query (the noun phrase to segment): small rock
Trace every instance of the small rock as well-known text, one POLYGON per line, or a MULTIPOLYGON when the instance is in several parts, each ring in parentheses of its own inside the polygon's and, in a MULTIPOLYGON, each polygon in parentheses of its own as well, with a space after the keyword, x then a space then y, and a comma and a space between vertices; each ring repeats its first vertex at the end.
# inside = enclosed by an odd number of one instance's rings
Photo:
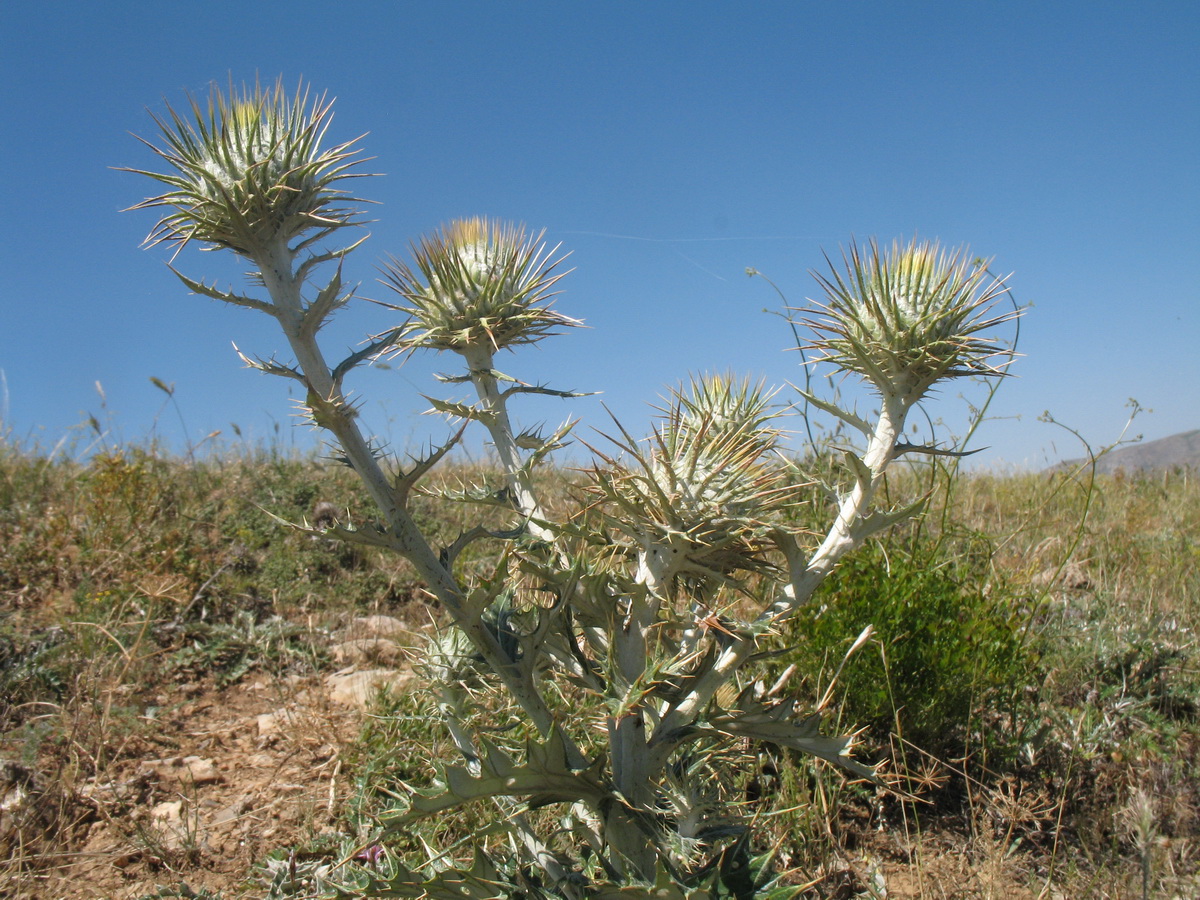
POLYGON ((160 825, 178 823, 182 822, 182 812, 183 800, 161 802, 153 807, 151 811, 151 820, 160 825))
POLYGON ((198 825, 191 814, 185 820, 184 800, 162 802, 152 808, 150 816, 152 824, 158 829, 162 837, 163 846, 169 850, 180 850, 197 843, 198 825))
POLYGON ((332 649, 332 654, 335 661, 343 665, 373 664, 380 666, 395 666, 403 662, 405 657, 402 647, 395 641, 388 638, 356 638, 336 645, 332 649))
POLYGON ((293 714, 287 709, 282 708, 270 713, 259 714, 256 719, 258 737, 262 737, 282 731, 285 726, 291 724, 293 720, 293 714))
POLYGON ((326 677, 325 681, 330 699, 343 705, 365 709, 380 690, 395 692, 401 690, 413 680, 415 676, 411 671, 398 671, 387 669, 371 669, 359 671, 347 669, 332 674, 326 677))
POLYGON ((212 760, 194 756, 159 759, 142 760, 142 769, 162 779, 176 781, 186 785, 190 784, 199 785, 210 784, 220 781, 221 777, 212 760))

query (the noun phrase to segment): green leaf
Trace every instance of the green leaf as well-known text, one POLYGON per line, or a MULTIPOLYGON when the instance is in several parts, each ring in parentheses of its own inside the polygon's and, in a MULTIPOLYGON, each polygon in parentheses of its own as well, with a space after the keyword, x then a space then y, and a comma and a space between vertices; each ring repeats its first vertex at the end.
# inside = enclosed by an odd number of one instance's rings
POLYGON ((439 447, 435 448, 431 446, 429 453, 420 458, 412 458, 414 466, 406 471, 398 470, 395 477, 395 488, 397 501, 401 507, 405 506, 410 493, 420 479, 426 475, 459 442, 469 423, 464 421, 457 431, 443 444, 439 447))
POLYGON ((332 373, 335 384, 340 384, 345 375, 364 361, 370 359, 374 360, 377 356, 393 346, 401 331, 400 329, 392 329, 379 336, 367 344, 360 350, 352 353, 335 366, 332 373))
POLYGON ((192 279, 172 267, 168 266, 171 270, 185 285, 190 290, 197 294, 232 304, 256 310, 274 316, 276 312, 272 304, 244 295, 217 289, 215 285, 207 285, 200 281, 192 279))
POLYGON ((853 450, 845 450, 843 453, 847 465, 851 470, 859 486, 865 488, 869 486, 873 479, 872 472, 862 459, 853 450))
POLYGON ((503 877, 495 865, 482 850, 476 849, 474 861, 470 869, 447 868, 430 875, 419 874, 398 863, 394 875, 384 881, 369 873, 366 885, 351 892, 338 888, 335 895, 341 898, 413 898, 417 900, 495 900, 500 897, 510 897, 519 895, 519 887, 503 877))
POLYGON ((291 378, 305 383, 305 377, 295 368, 278 363, 274 358, 267 360, 249 357, 240 351, 236 344, 233 344, 234 350, 246 366, 271 375, 291 378))
POLYGON ((871 435, 873 429, 865 420, 833 403, 822 399, 809 391, 797 388, 797 391, 806 402, 829 414, 833 415, 868 437, 871 435))
POLYGON ((444 413, 458 418, 472 420, 487 424, 495 419, 494 414, 469 405, 450 401, 445 401, 423 395, 431 404, 434 411, 444 413))
POLYGON ((343 294, 340 266, 328 283, 318 294, 311 304, 305 309, 302 325, 303 332, 311 337, 320 329, 328 318, 339 309, 347 304, 352 296, 353 290, 343 294))
POLYGON ((262 512, 279 524, 293 531, 310 536, 334 538, 348 542, 379 547, 392 550, 396 550, 396 542, 384 527, 366 523, 356 526, 336 524, 328 528, 315 528, 295 523, 259 506, 262 512))
POLYGON ((890 511, 878 511, 874 512, 859 523, 855 529, 856 536, 863 538, 887 529, 894 525, 919 515, 923 512, 929 499, 930 494, 926 494, 910 504, 890 511))
POLYGON ((826 737, 819 733, 820 713, 814 713, 799 719, 792 718, 796 702, 791 699, 769 706, 755 699, 750 688, 739 694, 736 707, 711 718, 710 723, 714 729, 730 737, 758 740, 793 748, 841 766, 860 776, 878 784, 879 780, 873 769, 849 758, 848 753, 854 741, 853 736, 826 737))
POLYGON ((416 794, 411 800, 408 810, 385 821, 385 827, 390 833, 420 818, 440 813, 477 800, 500 796, 525 798, 532 808, 553 803, 584 801, 594 806, 611 798, 611 793, 595 776, 596 764, 587 770, 575 771, 568 765, 563 735, 557 728, 544 743, 527 743, 525 765, 517 765, 502 749, 487 741, 482 741, 484 752, 477 775, 462 765, 446 768, 441 788, 416 794))
POLYGON ((506 397, 516 394, 538 394, 566 399, 574 399, 597 395, 601 392, 588 392, 552 389, 543 385, 519 384, 509 388, 502 392, 502 396, 506 397))
POLYGON ((657 870, 654 885, 645 884, 619 885, 604 883, 589 885, 588 900, 713 900, 713 895, 710 891, 699 888, 692 888, 682 884, 660 863, 657 870))

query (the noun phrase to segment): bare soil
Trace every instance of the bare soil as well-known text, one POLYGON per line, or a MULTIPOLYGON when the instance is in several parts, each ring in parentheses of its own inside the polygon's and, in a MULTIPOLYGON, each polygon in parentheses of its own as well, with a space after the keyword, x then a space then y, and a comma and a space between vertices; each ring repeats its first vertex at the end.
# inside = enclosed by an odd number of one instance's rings
POLYGON ((145 732, 112 749, 120 758, 105 768, 105 780, 82 784, 70 793, 48 773, 36 773, 44 805, 76 795, 52 811, 54 840, 32 842, 37 858, 25 873, 8 873, 9 884, 0 881, 0 896, 51 898, 139 898, 155 892, 159 886, 186 883, 191 889, 239 893, 254 865, 272 851, 310 843, 313 837, 330 831, 350 776, 341 769, 341 750, 357 733, 363 713, 330 701, 320 676, 297 680, 251 679, 223 690, 188 684, 162 699, 162 707, 145 732))
MULTIPOLYGON (((222 690, 201 684, 184 685, 161 697, 161 707, 143 732, 110 749, 120 757, 106 767, 104 781, 90 780, 71 791, 43 771, 36 776, 43 806, 50 809, 44 838, 15 849, 30 865, 0 876, 0 897, 137 900, 183 884, 198 896, 203 890, 222 897, 265 896, 266 886, 254 868, 268 855, 336 836, 336 814, 350 791, 355 774, 343 767, 343 750, 359 732, 364 711, 330 699, 328 675, 302 678, 253 677, 222 690)), ((1006 858, 984 843, 966 841, 960 832, 927 826, 915 844, 902 834, 866 827, 842 843, 855 849, 811 875, 817 897, 871 897, 871 886, 888 898, 1033 898, 1039 895, 1027 886, 1037 877, 1035 862, 1018 852, 1006 858)), ((4 747, 3 754, 11 758, 16 747, 4 747)))

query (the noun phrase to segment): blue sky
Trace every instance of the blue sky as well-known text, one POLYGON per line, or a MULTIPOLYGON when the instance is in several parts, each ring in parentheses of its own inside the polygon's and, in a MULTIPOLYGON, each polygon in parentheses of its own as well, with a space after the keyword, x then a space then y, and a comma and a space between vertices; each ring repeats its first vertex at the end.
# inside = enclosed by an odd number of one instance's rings
MULTIPOLYGON (((769 286, 743 273, 749 265, 772 277, 795 306, 819 294, 809 272, 851 239, 929 237, 994 259, 1027 312, 1017 361, 978 437, 980 460, 1037 466, 1080 451, 1066 433, 1036 420, 1045 409, 1099 446, 1120 434, 1130 397, 1155 410, 1134 425, 1148 439, 1200 427, 1200 190, 1200 4, 1073 2, 626 3, 622 2, 227 3, 9 4, 2 16, 6 186, 0 245, 0 414, 11 437, 50 448, 91 413, 111 427, 110 441, 160 436, 180 448, 218 430, 304 446, 312 435, 293 426, 285 383, 241 368, 230 344, 265 357, 283 345, 264 317, 188 295, 166 268, 164 248, 139 249, 154 215, 120 211, 153 192, 152 182, 111 167, 154 165, 153 155, 130 135, 154 136, 149 113, 205 94, 211 81, 301 80, 336 97, 333 139, 364 135, 365 168, 385 175, 355 185, 373 201, 371 238, 345 267, 367 296, 386 297, 375 266, 421 234, 456 216, 483 215, 523 221, 573 253, 557 308, 591 326, 500 361, 506 372, 556 387, 604 391, 600 399, 534 406, 522 417, 555 424, 570 413, 606 428, 601 399, 632 431, 644 430, 651 401, 689 372, 733 369, 777 384, 802 377, 769 286), (174 385, 178 409, 169 406, 150 378, 174 385)), ((362 391, 370 425, 402 450, 445 428, 420 414, 446 361, 417 358, 398 371, 369 372, 348 386, 362 391)), ((366 303, 337 319, 328 339, 335 350, 394 323, 366 303)), ((238 264, 213 254, 183 253, 177 264, 190 275, 242 287, 238 264)), ((977 389, 955 385, 928 406, 953 432, 977 389)))

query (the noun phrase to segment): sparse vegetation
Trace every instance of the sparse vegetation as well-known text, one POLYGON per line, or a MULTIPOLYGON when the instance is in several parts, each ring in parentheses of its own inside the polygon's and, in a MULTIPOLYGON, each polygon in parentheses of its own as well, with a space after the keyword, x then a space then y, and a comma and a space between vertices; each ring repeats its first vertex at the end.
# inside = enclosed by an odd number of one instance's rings
MULTIPOLYGON (((329 566, 331 546, 264 523, 263 509, 291 518, 311 517, 316 502, 353 503, 355 482, 316 459, 227 452, 189 463, 145 447, 124 450, 143 488, 121 514, 146 524, 133 542, 113 521, 113 464, 49 460, 8 443, 0 456, 1 522, 0 668, 6 798, 22 783, 25 801, 6 800, 0 834, 7 860, 0 881, 13 896, 204 896, 216 898, 286 896, 294 858, 296 886, 354 856, 397 797, 428 779, 429 722, 437 707, 420 693, 381 694, 367 718, 329 710, 319 695, 340 632, 356 615, 388 614, 419 634, 437 617, 404 565, 370 552, 329 566), (268 838, 222 848, 212 821, 223 808, 197 806, 203 835, 195 848, 171 849, 151 827, 150 811, 178 792, 141 774, 144 759, 212 754, 225 782, 191 788, 194 798, 234 803, 241 794, 278 829, 268 838), (242 643, 262 650, 233 668, 206 636, 258 628, 279 638, 242 643), (287 768, 289 759, 315 761, 287 771, 288 790, 275 796, 248 761, 257 752, 287 768), (315 693, 273 735, 257 736, 254 716, 292 704, 305 689, 315 693), (212 709, 230 708, 220 727, 250 740, 201 750, 212 709), (322 575, 284 590, 270 574, 278 557, 322 575), (191 523, 189 553, 146 554, 170 543, 180 520, 191 523), (175 511, 159 506, 169 483, 175 511)), ((882 617, 869 617, 878 630, 843 667, 829 704, 847 728, 867 725, 861 759, 888 759, 914 800, 853 785, 786 754, 759 755, 745 788, 749 801, 768 791, 789 811, 764 820, 765 833, 805 897, 871 896, 871 885, 886 885, 889 897, 1141 897, 1144 877, 1150 898, 1194 893, 1200 835, 1200 681, 1198 662, 1200 491, 1191 472, 1100 479, 1076 550, 1066 558, 1085 505, 1086 481, 1070 473, 966 476, 957 483, 952 516, 943 526, 937 503, 922 525, 895 533, 832 579, 820 601, 828 611, 781 638, 775 674, 797 662, 789 688, 818 702, 863 621, 850 615, 878 597, 878 568, 890 566, 896 583, 924 593, 932 583, 945 630, 895 649, 882 617), (993 639, 993 654, 977 654, 977 619, 993 639), (911 728, 931 720, 941 724, 923 735, 911 728)), ((450 818, 384 845, 381 866, 409 840, 448 848, 479 823, 450 818)), ((335 869, 344 884, 365 858, 335 869)), ((431 748, 449 763, 457 751, 448 743, 431 748)), ((451 535, 461 522, 436 523, 451 535)))

